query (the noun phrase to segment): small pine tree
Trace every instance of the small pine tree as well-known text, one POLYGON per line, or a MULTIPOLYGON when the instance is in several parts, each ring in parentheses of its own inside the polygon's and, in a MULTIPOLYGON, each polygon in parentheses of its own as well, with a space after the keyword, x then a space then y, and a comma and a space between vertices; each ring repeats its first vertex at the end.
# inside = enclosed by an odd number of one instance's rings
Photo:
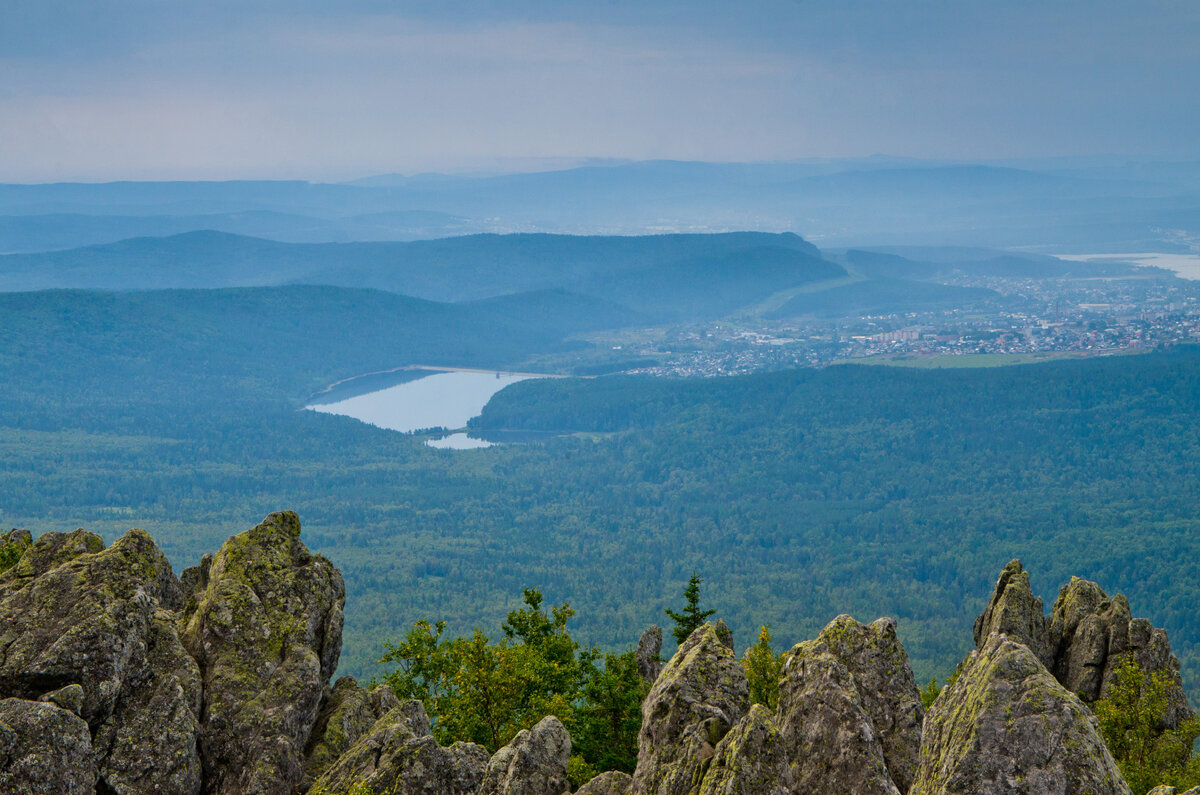
POLYGON ((695 629, 703 625, 708 618, 715 613, 715 609, 701 611, 699 607, 701 577, 694 571, 684 592, 685 606, 682 612, 677 612, 665 607, 664 612, 674 621, 676 625, 672 632, 678 644, 682 644, 695 629))

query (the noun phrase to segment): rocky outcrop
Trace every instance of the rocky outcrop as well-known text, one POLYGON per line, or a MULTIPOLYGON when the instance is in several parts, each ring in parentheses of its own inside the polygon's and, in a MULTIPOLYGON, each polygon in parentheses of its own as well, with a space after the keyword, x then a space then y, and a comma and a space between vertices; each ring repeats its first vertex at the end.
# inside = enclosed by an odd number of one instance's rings
POLYGON ((754 704, 750 711, 717 745, 712 761, 699 790, 700 795, 787 795, 795 791, 789 763, 790 755, 776 726, 773 714, 765 706, 754 704))
POLYGON ((318 715, 322 694, 336 666, 340 650, 344 588, 340 574, 324 557, 311 555, 299 539, 300 524, 296 514, 289 511, 272 514, 256 527, 229 539, 215 556, 205 575, 198 578, 179 627, 183 643, 199 664, 205 692, 200 734, 206 793, 292 793, 304 779, 303 752, 318 715))
POLYGON ((628 795, 632 788, 632 777, 625 773, 617 771, 609 771, 595 777, 576 790, 575 795, 628 795))
POLYGON ((0 793, 54 793, 64 795, 81 795, 93 793, 98 778, 88 724, 78 716, 51 703, 6 698, 0 701, 0 793))
POLYGON ((1049 648, 1043 602, 1033 594, 1028 573, 1023 568, 1020 560, 1013 560, 1001 571, 991 598, 983 613, 976 619, 974 627, 974 638, 977 648, 982 646, 992 634, 1005 634, 1011 639, 1026 645, 1046 667, 1052 668, 1054 657, 1049 648))
POLYGON ((1104 696, 1121 661, 1131 655, 1147 673, 1160 672, 1171 682, 1163 728, 1175 728, 1192 716, 1182 684, 1179 661, 1171 652, 1165 631, 1152 626, 1148 620, 1132 618, 1128 602, 1122 594, 1109 598, 1096 583, 1074 577, 1061 590, 1048 618, 1044 614, 1041 599, 1034 596, 1020 561, 1014 560, 1003 569, 988 605, 975 624, 975 645, 980 648, 992 634, 1002 634, 1028 647, 1065 688, 1090 704, 1104 696))
POLYGON ((663 637, 662 630, 658 625, 652 625, 640 636, 635 653, 635 658, 639 674, 647 684, 652 685, 664 666, 660 658, 663 637))
POLYGON ((1119 594, 1110 599, 1096 583, 1073 577, 1061 591, 1052 608, 1048 629, 1048 639, 1053 652, 1053 673, 1069 691, 1080 694, 1088 704, 1105 696, 1114 678, 1116 669, 1125 658, 1131 656, 1147 673, 1160 672, 1169 679, 1167 712, 1164 717, 1164 727, 1175 728, 1192 716, 1182 684, 1179 661, 1171 652, 1166 631, 1153 627, 1147 619, 1132 617, 1127 599, 1119 594))
POLYGON ((360 786, 369 792, 394 792, 415 795, 475 795, 481 784, 490 759, 486 749, 472 743, 457 743, 442 748, 430 734, 416 734, 414 728, 427 730, 429 722, 419 701, 412 701, 390 711, 378 720, 369 731, 318 778, 311 789, 313 795, 340 795, 360 786))
POLYGON ((638 739, 638 759, 631 792, 661 795, 683 795, 698 789, 718 744, 749 709, 748 685, 742 666, 711 624, 704 624, 691 634, 659 675, 642 705, 643 722, 638 739))
POLYGON ((507 745, 497 751, 488 763, 478 795, 563 795, 571 790, 567 776, 567 765, 571 750, 571 741, 562 723, 555 716, 548 716, 529 730, 520 731, 507 745))
POLYGON ((833 620, 810 644, 802 644, 809 654, 828 652, 849 673, 862 706, 880 743, 888 773, 901 793, 907 791, 915 778, 919 757, 924 710, 907 655, 896 634, 896 624, 893 619, 881 618, 866 626, 849 616, 843 615, 833 620))
POLYGON ((134 529, 106 549, 100 537, 81 530, 66 534, 46 533, 30 546, 0 580, 0 695, 34 699, 57 691, 57 700, 70 698, 89 727, 99 779, 120 792, 197 792, 201 770, 196 746, 200 703, 199 671, 195 662, 183 649, 174 629, 175 615, 168 608, 179 606, 182 593, 167 561, 146 532, 134 529), (63 689, 78 685, 72 696, 63 689))
POLYGON ((1025 795, 1129 795, 1130 791, 1097 731, 1095 717, 1079 699, 1060 685, 1025 644, 994 634, 966 660, 955 682, 942 692, 926 716, 918 777, 909 795, 955 794, 986 795, 1005 793, 1025 795))
POLYGON ((796 646, 785 657, 780 691, 777 722, 784 746, 790 750, 789 768, 796 792, 854 792, 863 795, 899 795, 885 762, 881 737, 874 727, 852 675, 833 654, 813 642, 796 646))

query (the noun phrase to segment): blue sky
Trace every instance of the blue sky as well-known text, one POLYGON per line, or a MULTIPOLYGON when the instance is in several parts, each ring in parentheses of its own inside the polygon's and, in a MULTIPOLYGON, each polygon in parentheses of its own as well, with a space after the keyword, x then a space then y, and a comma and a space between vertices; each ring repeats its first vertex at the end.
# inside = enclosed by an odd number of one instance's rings
POLYGON ((876 153, 926 158, 986 159, 1109 153, 1181 159, 1200 159, 1200 3, 1195 0, 1066 1, 778 0, 771 2, 538 2, 262 1, 88 0, 7 0, 0 5, 0 181, 285 177, 339 179, 376 173, 568 164, 577 158, 747 160, 864 156, 876 153))

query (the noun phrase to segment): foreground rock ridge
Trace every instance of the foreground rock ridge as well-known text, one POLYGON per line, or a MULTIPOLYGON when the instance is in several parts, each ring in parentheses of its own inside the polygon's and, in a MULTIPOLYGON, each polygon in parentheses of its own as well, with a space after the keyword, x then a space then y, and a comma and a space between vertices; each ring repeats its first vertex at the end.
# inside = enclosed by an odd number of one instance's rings
MULTIPOLYGON (((0 535, 0 627, 0 793, 165 793, 517 795, 563 795, 571 791, 568 768, 572 745, 566 726, 548 715, 493 754, 473 743, 438 744, 421 701, 400 701, 386 686, 365 690, 350 676, 330 682, 340 655, 345 589, 338 569, 301 543, 299 517, 286 511, 270 515, 176 578, 163 554, 144 530, 131 530, 108 547, 92 532, 48 533, 34 540, 25 530, 0 535)), ((723 621, 697 627, 665 664, 658 661, 663 632, 652 626, 637 644, 638 671, 648 684, 634 772, 603 772, 575 791, 592 795, 822 795, 826 793, 905 794, 1129 795, 1130 791, 1100 736, 1089 705, 1106 694, 1118 665, 1129 657, 1171 681, 1166 725, 1177 726, 1192 716, 1165 632, 1132 615, 1124 596, 1109 597, 1094 583, 1072 577, 1046 615, 1019 560, 1004 568, 975 628, 976 650, 961 664, 957 677, 925 711, 894 620, 883 618, 866 625, 844 614, 784 655, 776 708, 751 703, 746 675, 723 621)))

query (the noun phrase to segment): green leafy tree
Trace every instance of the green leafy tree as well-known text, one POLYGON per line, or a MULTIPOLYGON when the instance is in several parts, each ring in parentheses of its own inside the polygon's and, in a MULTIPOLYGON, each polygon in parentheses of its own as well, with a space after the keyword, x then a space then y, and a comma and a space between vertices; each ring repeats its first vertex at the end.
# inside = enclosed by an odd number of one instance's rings
POLYGON ((763 625, 760 630, 757 643, 746 650, 742 660, 742 664, 747 676, 751 703, 761 704, 769 709, 774 710, 778 703, 779 686, 782 669, 782 655, 775 654, 771 645, 771 634, 767 625, 763 625))
POLYGON ((442 744, 460 740, 477 742, 493 752, 546 715, 556 715, 571 733, 574 749, 570 771, 573 783, 580 784, 599 770, 632 771, 636 761, 640 706, 647 688, 639 675, 633 651, 609 655, 581 645, 570 637, 566 624, 574 614, 568 603, 545 610, 541 591, 526 588, 522 607, 510 612, 502 626, 503 637, 494 641, 477 629, 470 636, 450 639, 445 636, 445 622, 418 621, 399 643, 388 643, 381 662, 397 665, 384 679, 400 697, 421 699, 433 723, 435 736, 442 744))
POLYGON ((715 609, 703 610, 699 608, 701 578, 694 570, 684 591, 685 607, 680 613, 665 607, 664 611, 675 623, 672 633, 678 644, 682 644, 694 630, 704 624, 708 617, 716 613, 715 609))
POLYGON ((1167 691, 1171 683, 1167 675, 1159 671, 1147 674, 1132 657, 1127 657, 1116 669, 1114 678, 1105 697, 1093 704, 1101 734, 1127 782, 1135 793, 1144 793, 1161 784, 1168 784, 1181 788, 1191 787, 1200 782, 1200 760, 1191 754, 1194 742, 1200 735, 1200 721, 1192 718, 1175 729, 1165 729, 1163 721, 1168 705, 1167 691))
POLYGON ((924 708, 928 710, 940 694, 942 687, 938 685, 936 677, 931 677, 928 683, 921 689, 919 694, 924 708))

